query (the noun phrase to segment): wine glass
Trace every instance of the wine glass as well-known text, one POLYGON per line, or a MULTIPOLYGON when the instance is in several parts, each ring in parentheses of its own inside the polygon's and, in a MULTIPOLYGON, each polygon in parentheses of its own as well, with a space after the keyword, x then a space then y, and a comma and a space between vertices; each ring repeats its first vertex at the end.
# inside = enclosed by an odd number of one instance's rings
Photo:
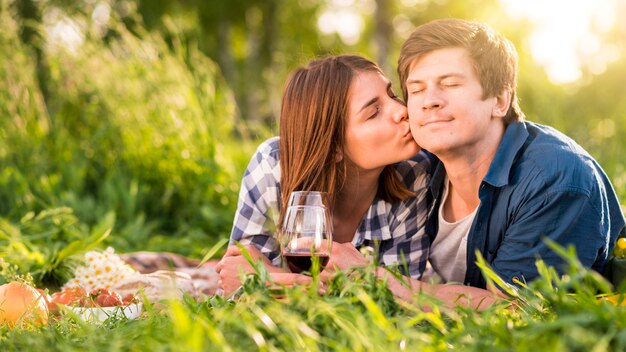
POLYGON ((329 261, 332 244, 332 223, 329 210, 327 207, 320 205, 292 205, 287 208, 281 231, 281 253, 291 272, 296 273, 322 271, 329 261))
POLYGON ((295 191, 291 193, 288 202, 287 207, 299 205, 306 206, 323 206, 330 210, 330 204, 329 197, 327 192, 315 191, 295 191))

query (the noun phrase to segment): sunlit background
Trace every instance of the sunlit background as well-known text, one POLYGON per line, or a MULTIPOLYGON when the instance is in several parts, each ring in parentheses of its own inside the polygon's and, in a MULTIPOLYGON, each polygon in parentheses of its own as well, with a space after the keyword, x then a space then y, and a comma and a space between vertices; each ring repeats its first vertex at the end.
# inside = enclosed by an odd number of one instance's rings
MULTIPOLYGON (((515 20, 525 20, 530 22, 532 26, 531 32, 527 38, 533 58, 544 67, 551 80, 556 83, 569 83, 579 80, 582 76, 582 67, 587 66, 593 74, 603 73, 609 63, 616 61, 620 56, 620 49, 617 45, 603 41, 616 26, 621 7, 618 0, 500 0, 506 15, 515 20)), ((320 16, 317 23, 319 30, 324 33, 337 33, 346 44, 353 45, 357 43, 365 26, 363 17, 372 15, 375 10, 374 1, 367 2, 352 0, 332 0, 327 3, 327 8, 320 16)), ((400 33, 409 33, 414 26, 403 21, 400 15, 393 21, 400 33)), ((400 0, 407 9, 429 1, 421 0, 400 0)))
POLYGON ((616 45, 604 42, 602 37, 607 35, 616 24, 619 11, 617 1, 605 0, 596 0, 592 1, 582 0, 501 0, 508 14, 515 19, 528 19, 534 26, 529 39, 533 57, 546 69, 551 80, 558 83, 574 82, 582 77, 581 66, 588 65, 593 74, 599 74, 604 72, 608 63, 615 61, 620 58, 620 51, 616 45))

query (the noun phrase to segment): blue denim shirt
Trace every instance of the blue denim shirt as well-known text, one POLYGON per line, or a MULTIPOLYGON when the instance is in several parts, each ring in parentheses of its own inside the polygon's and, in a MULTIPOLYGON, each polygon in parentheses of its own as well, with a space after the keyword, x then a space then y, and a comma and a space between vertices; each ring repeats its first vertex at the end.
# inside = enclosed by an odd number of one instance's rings
MULTIPOLYGON (((568 137, 552 128, 529 122, 516 122, 509 125, 489 169, 479 188, 480 204, 468 236, 466 285, 485 288, 486 282, 476 263, 476 250, 480 251, 493 270, 506 282, 512 284, 517 278, 522 282, 528 282, 539 276, 535 264, 539 257, 559 272, 563 272, 563 260, 549 248, 543 239, 547 237, 562 246, 574 245, 580 260, 586 266, 602 272, 619 233, 624 231, 624 219, 617 196, 608 178, 597 162, 581 147, 568 137)), ((434 172, 427 197, 431 203, 426 231, 432 242, 438 230, 437 210, 441 203, 440 194, 445 176, 443 164, 433 156, 434 172)))

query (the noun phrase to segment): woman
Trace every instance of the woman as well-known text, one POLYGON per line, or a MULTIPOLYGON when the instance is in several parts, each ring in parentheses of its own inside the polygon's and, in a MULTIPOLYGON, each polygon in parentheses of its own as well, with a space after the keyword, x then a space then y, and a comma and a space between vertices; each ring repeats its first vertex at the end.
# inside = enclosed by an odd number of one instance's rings
MULTIPOLYGON (((425 268, 429 241, 423 230, 426 214, 425 197, 428 161, 423 158, 413 158, 421 161, 406 161, 418 153, 419 149, 410 132, 406 107, 393 92, 390 82, 375 63, 358 56, 342 55, 315 60, 292 73, 284 89, 280 120, 280 137, 267 140, 257 150, 244 175, 231 240, 245 245, 255 260, 262 260, 278 282, 306 283, 307 277, 290 273, 280 267, 281 260, 275 231, 280 226, 291 191, 323 191, 329 193, 333 217, 333 248, 326 271, 367 265, 368 261, 358 250, 362 247, 373 247, 381 265, 406 265, 410 278, 419 279, 425 268)), ((220 276, 219 285, 227 295, 241 285, 240 274, 253 271, 236 246, 231 246, 216 268, 220 276)), ((408 298, 411 292, 397 286, 398 297, 408 298)), ((417 289, 422 289, 415 279, 417 289)))

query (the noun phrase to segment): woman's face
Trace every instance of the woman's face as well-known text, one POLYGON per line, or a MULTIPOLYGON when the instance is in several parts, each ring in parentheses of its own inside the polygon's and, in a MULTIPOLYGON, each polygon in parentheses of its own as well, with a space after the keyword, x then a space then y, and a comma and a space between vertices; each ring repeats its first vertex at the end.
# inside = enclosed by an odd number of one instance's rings
POLYGON ((387 165, 412 157, 420 150, 413 138, 410 130, 406 106, 396 96, 391 87, 391 82, 378 72, 358 72, 350 86, 348 114, 346 124, 345 149, 346 157, 359 168, 367 170, 380 169, 387 165))

